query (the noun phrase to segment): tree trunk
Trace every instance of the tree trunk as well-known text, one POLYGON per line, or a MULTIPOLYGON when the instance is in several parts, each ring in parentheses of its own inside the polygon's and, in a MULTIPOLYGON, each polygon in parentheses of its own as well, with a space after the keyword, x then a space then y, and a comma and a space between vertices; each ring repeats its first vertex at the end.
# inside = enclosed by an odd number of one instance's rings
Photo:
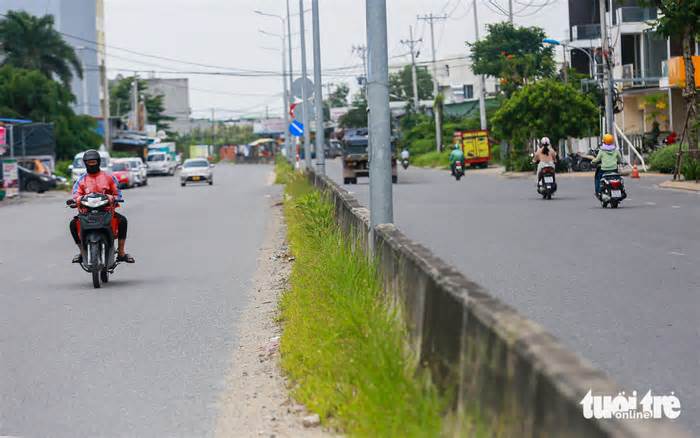
POLYGON ((684 31, 682 40, 686 82, 683 94, 686 105, 686 109, 691 107, 695 110, 691 115, 688 121, 688 129, 687 134, 689 145, 689 154, 696 158, 698 155, 698 121, 696 96, 695 75, 695 70, 693 62, 693 51, 692 46, 694 39, 689 26, 684 31))

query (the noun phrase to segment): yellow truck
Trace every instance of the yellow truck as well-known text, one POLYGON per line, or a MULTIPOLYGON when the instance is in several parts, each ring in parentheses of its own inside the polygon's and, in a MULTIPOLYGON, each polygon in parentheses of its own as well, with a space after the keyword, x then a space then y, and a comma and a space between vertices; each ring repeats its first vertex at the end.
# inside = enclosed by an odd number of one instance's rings
POLYGON ((491 153, 488 135, 488 131, 484 130, 472 130, 468 131, 460 131, 455 133, 455 138, 459 138, 465 158, 465 164, 467 164, 473 168, 479 167, 486 168, 491 160, 491 153))

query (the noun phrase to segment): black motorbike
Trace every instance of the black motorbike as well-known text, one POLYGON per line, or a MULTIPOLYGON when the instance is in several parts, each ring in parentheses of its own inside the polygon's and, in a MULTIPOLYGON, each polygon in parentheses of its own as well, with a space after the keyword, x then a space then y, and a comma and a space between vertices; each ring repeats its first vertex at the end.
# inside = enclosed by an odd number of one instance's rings
POLYGON ((589 151, 588 155, 577 153, 571 154, 566 157, 566 165, 569 171, 584 172, 592 170, 594 167, 591 162, 592 162, 591 156, 595 156, 595 153, 593 151, 589 151))
POLYGON ((603 208, 607 208, 608 204, 612 208, 617 208, 620 204, 627 196, 624 186, 624 182, 622 176, 616 172, 607 172, 602 175, 600 183, 600 191, 598 194, 598 198, 603 208))
POLYGON ((401 164, 404 169, 407 169, 409 166, 409 159, 407 158, 405 158, 401 160, 401 164))
POLYGON ((458 182, 464 175, 464 169, 463 162, 461 161, 455 161, 455 162, 452 167, 452 174, 456 179, 458 182))
POLYGON ((557 191, 557 186, 555 173, 555 169, 552 167, 544 167, 541 171, 538 179, 537 190, 540 195, 542 195, 543 199, 551 200, 553 194, 557 191))
POLYGON ((91 274, 94 288, 100 288, 102 284, 108 282, 110 274, 112 274, 119 263, 116 260, 116 249, 114 243, 118 233, 118 223, 114 216, 115 206, 122 201, 116 200, 112 203, 107 195, 97 193, 93 193, 82 197, 79 205, 73 200, 68 200, 66 204, 70 207, 79 209, 78 220, 78 232, 81 244, 81 252, 84 256, 81 265, 82 269, 91 274))

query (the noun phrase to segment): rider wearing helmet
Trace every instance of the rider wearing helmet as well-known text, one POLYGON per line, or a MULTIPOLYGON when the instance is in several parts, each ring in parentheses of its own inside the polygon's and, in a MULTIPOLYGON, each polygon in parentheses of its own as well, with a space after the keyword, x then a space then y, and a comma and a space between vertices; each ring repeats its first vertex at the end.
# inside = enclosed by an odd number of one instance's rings
MULTIPOLYGON (((92 193, 101 193, 109 196, 111 203, 115 200, 123 200, 122 195, 115 177, 105 172, 101 171, 100 167, 101 163, 101 155, 95 150, 88 150, 83 154, 83 159, 86 169, 86 173, 81 176, 76 182, 73 187, 73 199, 79 207, 82 196, 92 193)), ((129 263, 134 263, 134 258, 125 252, 125 243, 127 235, 127 229, 128 223, 126 217, 114 211, 114 215, 118 222, 118 252, 117 261, 129 263)), ((81 263, 83 260, 82 248, 80 244, 80 236, 78 235, 77 228, 78 217, 76 216, 71 220, 69 228, 74 241, 82 252, 74 257, 73 263, 81 263)))
POLYGON ((612 134, 606 133, 603 137, 603 143, 595 159, 591 163, 595 165, 600 163, 600 165, 597 169, 595 175, 595 192, 597 196, 600 192, 600 182, 604 174, 612 172, 617 172, 618 166, 622 161, 622 157, 615 144, 615 140, 612 134))
POLYGON ((546 167, 550 167, 554 168, 557 157, 557 152, 551 146, 549 137, 543 137, 540 141, 540 147, 535 153, 533 158, 533 162, 537 164, 537 178, 538 184, 541 177, 541 171, 546 167))
POLYGON ((457 161, 464 162, 464 154, 461 146, 459 142, 456 142, 451 153, 449 157, 451 171, 454 175, 454 166, 457 161))

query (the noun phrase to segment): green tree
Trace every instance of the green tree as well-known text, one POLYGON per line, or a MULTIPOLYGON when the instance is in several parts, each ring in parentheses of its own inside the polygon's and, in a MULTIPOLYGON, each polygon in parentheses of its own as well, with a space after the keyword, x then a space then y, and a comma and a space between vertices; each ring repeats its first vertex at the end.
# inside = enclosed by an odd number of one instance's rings
POLYGON ((88 116, 76 116, 71 107, 74 97, 65 86, 48 78, 37 70, 20 69, 7 65, 0 68, 0 114, 10 117, 23 118, 37 121, 53 123, 57 147, 56 152, 59 159, 71 158, 76 153, 82 150, 99 146, 102 138, 96 133, 96 123, 94 119, 88 116))
POLYGON ((540 78, 552 77, 556 70, 553 55, 553 47, 544 45, 543 40, 546 36, 543 29, 536 27, 525 27, 515 26, 507 22, 488 25, 488 34, 486 38, 469 45, 472 51, 471 56, 473 71, 478 74, 483 74, 495 77, 500 79, 501 87, 507 96, 511 95, 519 88, 540 78))
POLYGON ((168 131, 170 127, 169 122, 175 120, 175 118, 164 114, 164 105, 163 101, 164 97, 162 94, 152 94, 148 92, 147 82, 142 79, 138 79, 133 76, 127 77, 118 77, 110 86, 110 101, 111 113, 117 116, 122 117, 132 110, 131 105, 131 90, 133 81, 138 80, 138 91, 145 104, 149 124, 156 124, 158 130, 168 131))
MULTIPOLYGON (((390 92, 390 100, 395 101, 407 101, 412 100, 414 95, 413 91, 412 72, 411 65, 406 65, 402 70, 390 74, 389 78, 390 92)), ((426 68, 418 67, 416 72, 418 93, 419 99, 426 100, 433 98, 433 84, 432 77, 426 68)))
POLYGON ((329 108, 345 107, 349 105, 348 104, 349 87, 347 83, 342 83, 335 86, 335 89, 331 92, 326 101, 329 108))
POLYGON ((592 135, 596 130, 598 125, 599 109, 589 96, 581 92, 572 86, 553 79, 544 79, 525 86, 513 94, 511 98, 505 101, 495 114, 492 120, 493 127, 498 138, 511 140, 513 144, 523 146, 531 139, 548 136, 554 145, 566 137, 581 137, 592 135))
POLYGON ((367 111, 368 105, 362 93, 358 92, 353 98, 353 102, 349 111, 339 119, 339 126, 343 128, 354 128, 367 127, 368 123, 368 118, 367 111))
POLYGON ((69 86, 74 74, 81 78, 83 74, 80 61, 73 49, 54 28, 54 18, 50 14, 39 18, 23 11, 9 11, 4 19, 0 20, 0 42, 5 58, 2 64, 30 70, 37 70, 43 73, 48 78, 58 77, 65 86, 69 86))

